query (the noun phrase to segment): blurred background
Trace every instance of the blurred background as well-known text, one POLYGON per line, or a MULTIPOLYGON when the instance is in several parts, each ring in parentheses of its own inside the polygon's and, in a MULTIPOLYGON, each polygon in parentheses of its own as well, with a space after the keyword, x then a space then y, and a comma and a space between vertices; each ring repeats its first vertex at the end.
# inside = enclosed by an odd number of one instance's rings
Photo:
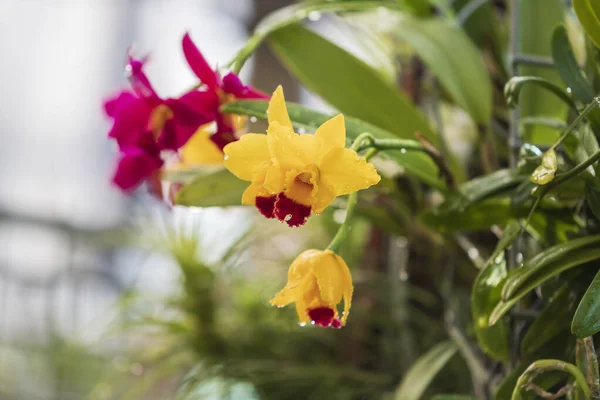
MULTIPOLYGON (((138 348, 158 349, 147 334, 123 335, 119 327, 131 317, 124 311, 132 299, 177 296, 181 293, 181 272, 173 258, 153 244, 172 227, 182 227, 201 236, 207 263, 225 263, 227 248, 244 237, 255 216, 248 209, 210 210, 170 210, 141 193, 128 198, 110 183, 117 153, 114 144, 105 138, 110 124, 102 113, 102 100, 126 85, 123 73, 126 51, 131 44, 137 53, 152 55, 146 69, 160 94, 177 94, 195 83, 180 51, 180 39, 188 30, 211 64, 222 65, 244 44, 254 26, 263 15, 292 2, 271 0, 0 0, 0 88, 0 117, 3 141, 0 152, 0 398, 7 399, 160 398, 172 398, 198 363, 181 361, 175 373, 153 374, 147 363, 130 354, 138 348), (127 383, 113 389, 114 379, 138 383, 145 381, 156 389, 127 392, 127 383)), ((393 375, 401 372, 388 341, 392 317, 402 321, 403 315, 388 316, 373 326, 356 325, 355 330, 337 338, 326 332, 301 333, 314 343, 295 343, 295 316, 292 309, 278 310, 267 308, 267 300, 283 282, 289 261, 307 242, 326 243, 327 221, 336 221, 335 212, 312 220, 307 229, 315 235, 283 234, 279 226, 267 225, 250 254, 225 264, 236 272, 229 277, 252 276, 253 288, 240 292, 252 299, 243 304, 247 319, 282 319, 277 328, 290 338, 280 349, 298 346, 296 359, 317 348, 323 358, 343 360, 349 357, 368 371, 383 366, 393 375), (367 331, 379 338, 363 348, 358 344, 367 331), (355 353, 331 350, 339 339, 355 353), (276 268, 276 281, 260 274, 276 268)), ((313 16, 310 26, 393 77, 398 71, 385 43, 369 40, 371 32, 340 23, 335 17, 313 16)), ((269 94, 279 84, 283 84, 287 98, 327 112, 328 106, 302 88, 285 71, 264 45, 243 71, 242 78, 269 94)), ((212 378, 193 390, 195 398, 254 398, 257 388, 245 386, 236 376, 232 385, 212 378)), ((395 270, 380 269, 399 285, 407 278, 401 260, 408 255, 404 238, 373 235, 356 239, 383 247, 396 259, 395 270)), ((353 377, 354 393, 368 392, 373 387, 393 387, 397 380, 375 374, 353 377)), ((356 314, 380 306, 378 296, 357 298, 356 314)), ((324 389, 333 388, 348 376, 341 372, 322 381, 324 389)), ((305 376, 323 376, 323 371, 306 369, 292 386, 312 381, 305 376)), ((422 292, 420 300, 434 310, 438 299, 422 292)), ((378 255, 366 254, 374 268, 370 273, 377 273, 378 255)), ((463 114, 454 114, 458 125, 471 127, 463 114)), ((410 341, 399 347, 411 353, 410 341)), ((454 147, 467 146, 468 142, 456 141, 454 147)), ((460 387, 464 382, 457 380, 450 387, 460 387)), ((435 335, 421 340, 435 342, 435 335)), ((269 392, 270 382, 260 390, 269 392)))

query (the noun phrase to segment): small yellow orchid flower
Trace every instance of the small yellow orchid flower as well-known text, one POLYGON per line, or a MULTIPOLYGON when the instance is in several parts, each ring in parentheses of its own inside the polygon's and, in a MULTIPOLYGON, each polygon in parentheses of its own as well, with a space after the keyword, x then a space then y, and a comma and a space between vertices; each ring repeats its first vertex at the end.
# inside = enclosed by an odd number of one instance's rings
POLYGON ((349 268, 343 259, 331 250, 323 251, 313 249, 302 252, 292 263, 288 272, 288 281, 285 287, 269 303, 273 305, 282 307, 294 302, 300 323, 304 324, 311 321, 318 326, 339 328, 345 324, 350 310, 353 290, 352 279, 349 268), (344 311, 340 320, 338 316, 337 304, 344 300, 344 311))
POLYGON ((318 128, 314 134, 298 134, 294 132, 287 110, 282 89, 280 85, 272 95, 267 112, 269 125, 266 136, 259 134, 247 134, 242 136, 239 141, 228 144, 224 149, 225 157, 225 166, 240 179, 252 182, 242 196, 242 204, 255 205, 264 216, 286 222, 290 226, 299 226, 305 223, 312 212, 319 214, 338 196, 348 194, 377 184, 380 178, 374 166, 358 156, 355 151, 345 148, 346 136, 344 118, 341 113, 327 121, 318 128))

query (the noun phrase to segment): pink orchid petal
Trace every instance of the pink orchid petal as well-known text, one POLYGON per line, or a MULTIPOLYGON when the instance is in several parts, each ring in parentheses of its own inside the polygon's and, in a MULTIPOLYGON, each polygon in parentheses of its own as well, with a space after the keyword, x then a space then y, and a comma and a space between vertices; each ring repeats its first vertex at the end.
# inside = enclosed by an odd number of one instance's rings
POLYGON ((153 172, 160 168, 163 163, 160 158, 146 152, 142 149, 138 148, 128 148, 123 152, 115 173, 113 177, 113 181, 120 189, 127 191, 131 191, 141 184, 143 181, 152 176, 153 172))
POLYGON ((132 145, 138 141, 140 137, 146 129, 149 117, 155 105, 141 99, 135 98, 129 98, 117 104, 112 111, 114 112, 114 121, 113 126, 109 132, 108 136, 115 139, 121 148, 132 145))
POLYGON ((197 90, 195 91, 191 91, 187 93, 180 97, 177 101, 183 104, 199 113, 204 114, 211 116, 218 110, 219 104, 219 99, 217 93, 213 91, 201 91, 197 90))
POLYGON ((239 99, 266 99, 269 97, 265 94, 253 88, 249 85, 243 85, 241 81, 235 73, 231 72, 223 77, 223 85, 222 87, 225 92, 232 94, 239 99))
POLYGON ((106 115, 110 117, 115 117, 121 107, 137 99, 133 93, 126 91, 122 91, 117 95, 112 97, 105 101, 103 105, 106 115))
POLYGON ((194 73, 200 80, 200 81, 211 89, 217 88, 219 78, 218 76, 205 59, 200 51, 194 43, 187 32, 182 39, 182 47, 184 55, 190 67, 194 73))
POLYGON ((144 60, 135 59, 129 54, 129 61, 126 69, 127 75, 133 90, 140 97, 148 97, 158 99, 159 97, 150 82, 147 76, 143 70, 144 60))

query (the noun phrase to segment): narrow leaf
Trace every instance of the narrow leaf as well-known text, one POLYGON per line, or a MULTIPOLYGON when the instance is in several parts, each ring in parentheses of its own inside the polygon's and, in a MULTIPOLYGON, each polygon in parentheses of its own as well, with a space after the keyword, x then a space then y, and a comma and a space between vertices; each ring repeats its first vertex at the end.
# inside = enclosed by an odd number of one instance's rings
POLYGON ((394 396, 395 400, 419 400, 432 380, 456 352, 457 348, 456 344, 452 341, 445 341, 433 347, 416 361, 405 375, 394 396))
POLYGON ((572 321, 571 332, 579 338, 583 338, 600 332, 600 272, 598 272, 586 291, 578 306, 572 321))
POLYGON ((586 33, 598 48, 600 46, 600 19, 594 9, 598 7, 592 7, 592 0, 573 0, 572 2, 574 10, 586 33))
POLYGON ((507 276, 506 264, 503 251, 514 241, 520 231, 520 226, 516 221, 507 226, 496 248, 477 277, 473 285, 471 300, 471 308, 475 331, 478 342, 483 351, 497 360, 504 361, 508 360, 508 326, 504 321, 500 321, 494 326, 489 326, 489 316, 499 300, 502 287, 502 282, 507 276))

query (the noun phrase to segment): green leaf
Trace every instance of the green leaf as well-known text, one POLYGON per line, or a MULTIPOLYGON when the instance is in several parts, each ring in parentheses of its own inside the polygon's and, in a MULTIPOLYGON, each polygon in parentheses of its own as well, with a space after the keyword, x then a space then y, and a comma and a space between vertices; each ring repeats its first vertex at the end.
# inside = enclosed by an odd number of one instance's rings
MULTIPOLYGON (((412 152, 387 151, 380 154, 384 157, 389 158, 405 168, 410 173, 425 182, 439 189, 443 189, 445 185, 438 177, 437 167, 426 155, 412 152)), ((295 103, 287 102, 288 113, 293 124, 298 128, 303 128, 309 131, 314 131, 322 124, 333 116, 314 111, 295 103)), ((254 100, 245 100, 227 104, 220 109, 224 112, 252 116, 262 120, 267 120, 267 113, 268 101, 254 100)), ((394 138, 398 136, 386 130, 355 118, 345 116, 347 139, 352 140, 362 133, 368 132, 377 138, 394 138)))
POLYGON ((276 54, 286 67, 306 86, 344 114, 353 116, 394 133, 397 137, 413 139, 415 132, 419 132, 436 144, 438 140, 425 117, 409 100, 380 76, 378 72, 346 51, 317 34, 301 26, 292 25, 271 33, 269 40, 276 54))
MULTIPOLYGON (((548 91, 568 105, 574 110, 576 111, 577 109, 575 104, 567 92, 561 88, 546 79, 534 76, 518 76, 510 79, 506 84, 504 88, 504 93, 507 103, 511 107, 517 107, 524 88, 531 85, 535 86, 548 91)), ((541 117, 537 116, 536 118, 544 118, 548 119, 550 117, 541 117)), ((523 117, 528 119, 534 117, 523 117)))
POLYGON ((509 277, 502 291, 502 299, 507 300, 511 298, 523 287, 530 284, 532 280, 539 279, 540 275, 548 278, 564 270, 566 265, 575 266, 582 263, 577 261, 579 256, 586 255, 581 259, 587 259, 590 255, 584 251, 600 244, 600 235, 588 236, 572 240, 566 243, 558 244, 539 253, 529 260, 526 261, 521 268, 517 269, 513 275, 509 277))
POLYGON ((600 220, 600 191, 597 190, 589 186, 586 186, 586 192, 585 196, 586 198, 586 202, 588 206, 596 218, 596 219, 600 220))
POLYGON ((598 48, 600 45, 600 20, 599 15, 596 14, 595 9, 598 6, 592 7, 592 0, 573 0, 572 2, 574 10, 586 33, 598 48))
POLYGON ((591 236, 556 245, 540 253, 526 263, 519 269, 511 270, 502 290, 502 300, 498 302, 490 316, 490 325, 494 325, 504 315, 523 297, 532 290, 547 280, 568 269, 582 265, 600 258, 600 250, 597 246, 600 242, 600 236, 591 236))
POLYGON ((248 183, 238 179, 226 169, 222 169, 217 171, 199 175, 191 183, 184 185, 175 198, 175 204, 179 205, 203 207, 241 205, 241 198, 242 194, 248 185, 248 183))
POLYGON ((579 66, 576 59, 571 46, 565 25, 561 25, 556 27, 552 37, 552 55, 556 68, 564 82, 571 90, 571 92, 576 99, 586 104, 591 103, 594 99, 594 91, 591 85, 588 81, 583 71, 579 66))
POLYGON ((432 397, 431 400, 476 400, 474 397, 466 395, 445 394, 440 394, 442 395, 437 395, 432 397))
POLYGON ((517 186, 528 178, 528 174, 523 174, 517 169, 502 169, 486 175, 475 178, 461 185, 456 192, 450 194, 444 202, 438 206, 435 212, 439 214, 454 212, 462 212, 468 208, 492 196, 505 190, 511 189, 517 186))
POLYGON ((572 317, 575 310, 576 302, 576 297, 568 284, 564 284, 560 289, 556 291, 540 314, 529 327, 521 343, 521 353, 531 353, 537 350, 555 337, 555 336, 568 329, 568 322, 572 317))
POLYGON ((436 345, 418 359, 407 372, 395 393, 394 398, 397 400, 419 400, 427 388, 430 383, 437 374, 457 351, 457 345, 452 341, 446 341, 436 345))
MULTIPOLYGON (((584 104, 588 104, 594 102, 595 93, 594 88, 579 65, 572 49, 565 26, 561 25, 555 29, 552 39, 552 55, 556 68, 565 84, 570 88, 574 98, 584 104)), ((594 109, 588 116, 596 135, 600 135, 600 109, 594 109)))
POLYGON ((600 332, 600 270, 596 275, 586 291, 578 306, 572 321, 571 330, 572 333, 579 338, 582 338, 593 335, 600 332))
POLYGON ((488 125, 491 117, 492 101, 492 85, 485 65, 478 49, 459 26, 447 20, 438 18, 425 20, 417 19, 404 14, 395 31, 398 37, 409 44, 439 80, 441 84, 458 105, 465 109, 477 123, 488 125))
MULTIPOLYGON (((562 0, 517 0, 519 4, 519 18, 518 22, 519 40, 519 49, 521 53, 547 57, 551 55, 550 47, 552 34, 556 26, 563 22, 565 8, 562 0)), ((562 101, 553 96, 549 96, 545 90, 538 87, 529 86, 524 88, 520 98, 520 113, 521 117, 536 116, 554 117, 564 119, 567 113, 567 108, 562 101)), ((524 141, 529 141, 536 144, 551 144, 559 137, 558 133, 552 129, 537 125, 524 128, 524 141)), ((563 84, 557 72, 549 68, 520 64, 517 75, 524 76, 537 76, 561 88, 563 84)))
MULTIPOLYGON (((589 127, 585 126, 582 129, 575 131, 564 140, 563 145, 566 152, 570 159, 577 164, 582 163, 590 157, 600 148, 596 138, 589 127)), ((581 178, 587 183, 587 185, 600 190, 600 168, 597 164, 588 167, 580 174, 581 178)))
POLYGON ((500 321, 494 326, 489 326, 489 317, 494 307, 500 299, 500 295, 502 287, 501 283, 507 276, 506 264, 503 251, 514 241, 520 231, 520 223, 514 222, 507 226, 496 248, 477 277, 473 285, 471 299, 472 315, 475 332, 479 345, 484 352, 497 360, 506 361, 509 355, 508 348, 508 324, 504 321, 500 321))

